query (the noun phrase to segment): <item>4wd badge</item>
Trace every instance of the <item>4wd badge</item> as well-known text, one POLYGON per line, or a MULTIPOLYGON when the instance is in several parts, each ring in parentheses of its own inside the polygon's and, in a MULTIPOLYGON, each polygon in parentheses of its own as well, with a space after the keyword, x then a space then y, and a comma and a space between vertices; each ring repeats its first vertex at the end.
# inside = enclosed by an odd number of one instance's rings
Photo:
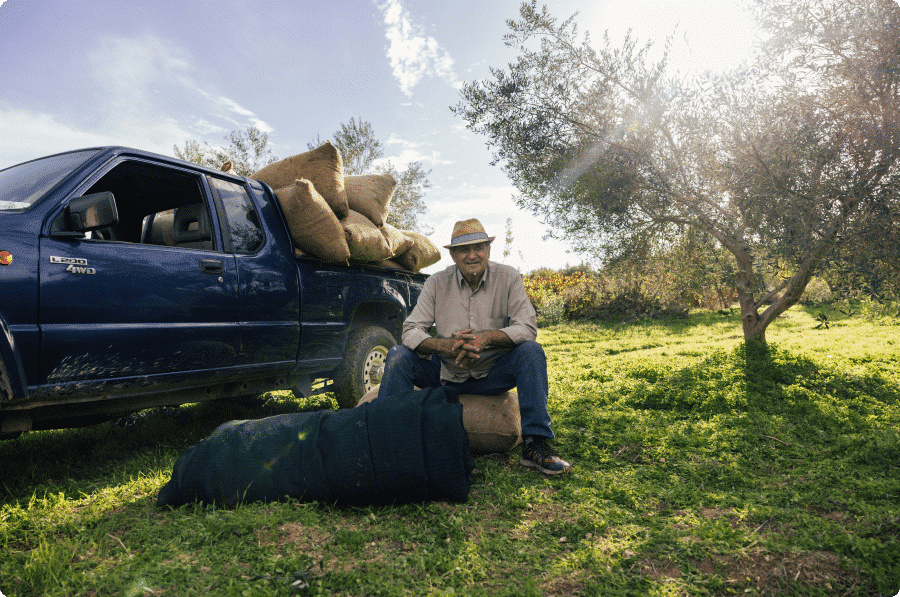
POLYGON ((71 273, 92 275, 97 273, 94 268, 87 267, 87 260, 80 258, 73 258, 54 256, 50 256, 50 262, 56 264, 67 264, 66 271, 71 273))

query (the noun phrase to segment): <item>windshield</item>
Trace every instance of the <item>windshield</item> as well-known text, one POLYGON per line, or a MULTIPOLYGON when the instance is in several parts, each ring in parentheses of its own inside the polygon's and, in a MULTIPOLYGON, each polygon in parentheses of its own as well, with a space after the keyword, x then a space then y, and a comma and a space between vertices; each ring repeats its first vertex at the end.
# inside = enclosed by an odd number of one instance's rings
POLYGON ((61 182, 73 171, 90 158, 97 154, 97 150, 86 150, 56 155, 20 164, 0 171, 0 210, 22 210, 27 209, 61 182))

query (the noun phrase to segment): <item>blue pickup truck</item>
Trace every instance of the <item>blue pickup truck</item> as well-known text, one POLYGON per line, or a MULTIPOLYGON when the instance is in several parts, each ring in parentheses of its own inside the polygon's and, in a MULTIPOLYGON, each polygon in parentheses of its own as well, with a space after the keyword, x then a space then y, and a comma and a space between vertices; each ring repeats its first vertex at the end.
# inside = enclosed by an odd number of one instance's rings
POLYGON ((285 218, 271 188, 260 182, 156 154, 122 147, 104 147, 62 153, 0 170, 0 438, 14 437, 24 431, 84 425, 150 407, 258 394, 273 389, 289 389, 302 395, 334 390, 340 407, 354 406, 361 395, 378 382, 387 350, 399 338, 401 325, 417 299, 427 275, 364 264, 334 265, 295 252, 285 218))

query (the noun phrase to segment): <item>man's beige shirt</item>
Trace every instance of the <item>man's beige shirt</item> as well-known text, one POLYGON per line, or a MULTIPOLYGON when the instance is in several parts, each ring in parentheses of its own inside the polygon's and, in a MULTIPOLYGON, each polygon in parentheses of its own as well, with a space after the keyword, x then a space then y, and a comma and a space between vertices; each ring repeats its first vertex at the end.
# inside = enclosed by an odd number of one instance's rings
MULTIPOLYGON (((426 281, 416 305, 403 324, 402 343, 414 351, 423 340, 431 337, 429 331, 434 324, 437 338, 449 338, 455 332, 468 329, 475 331, 497 330, 504 331, 515 344, 536 339, 537 332, 535 311, 526 294, 521 275, 515 268, 490 261, 477 290, 472 291, 455 264, 430 276, 426 281)), ((507 349, 493 348, 484 351, 471 368, 460 367, 451 358, 441 355, 441 380, 460 382, 470 377, 483 378, 493 364, 507 349)))

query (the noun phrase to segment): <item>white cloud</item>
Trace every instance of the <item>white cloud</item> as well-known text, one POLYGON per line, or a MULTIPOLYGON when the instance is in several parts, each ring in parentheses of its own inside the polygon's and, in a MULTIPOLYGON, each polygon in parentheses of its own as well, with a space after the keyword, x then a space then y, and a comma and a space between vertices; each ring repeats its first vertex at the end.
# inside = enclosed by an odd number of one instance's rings
POLYGON ((126 117, 133 118, 148 107, 151 98, 160 95, 162 90, 168 89, 173 81, 183 84, 189 80, 188 73, 190 65, 185 55, 180 52, 170 43, 151 35, 144 35, 138 38, 109 37, 102 39, 99 44, 88 56, 91 72, 98 85, 97 89, 106 104, 115 111, 113 117, 126 117))
POLYGON ((8 140, 16 139, 14 143, 0 143, 0 169, 19 163, 63 151, 119 143, 105 135, 80 130, 56 121, 53 116, 21 109, 0 109, 0 138, 8 140))
POLYGON ((229 131, 226 128, 212 123, 203 118, 198 117, 193 124, 189 126, 190 130, 198 132, 202 136, 207 136, 214 133, 221 137, 229 131))
MULTIPOLYGON (((120 120, 130 120, 143 125, 152 125, 153 117, 166 116, 186 108, 200 113, 191 115, 188 121, 199 122, 218 119, 237 127, 255 126, 264 132, 271 132, 272 128, 254 113, 234 100, 217 92, 206 90, 207 84, 198 81, 196 73, 205 72, 191 63, 190 56, 169 40, 149 34, 134 38, 117 36, 105 38, 89 56, 92 73, 104 91, 102 95, 114 111, 110 116, 120 120)), ((211 127, 202 125, 201 131, 211 127)))
MULTIPOLYGON (((255 126, 265 133, 273 129, 253 112, 232 99, 216 91, 206 91, 211 84, 198 80, 197 73, 205 72, 191 63, 190 56, 170 40, 146 34, 136 38, 112 37, 102 40, 99 47, 89 57, 95 79, 107 89, 105 95, 115 110, 110 116, 119 121, 107 123, 113 128, 120 129, 127 125, 154 128, 158 120, 168 120, 172 123, 185 122, 181 127, 184 140, 191 136, 255 126)), ((171 127, 164 127, 167 134, 173 132, 171 127)))
POLYGON ((433 151, 429 154, 421 151, 418 144, 402 139, 392 134, 385 143, 385 145, 395 145, 400 147, 394 154, 375 161, 374 166, 385 165, 388 161, 400 170, 405 169, 411 162, 422 162, 425 166, 444 165, 449 165, 453 163, 451 160, 442 159, 439 151, 433 151))
POLYGON ((240 105, 235 101, 225 97, 219 96, 214 97, 197 88, 197 90, 210 99, 221 108, 225 108, 226 112, 231 112, 239 116, 244 117, 244 124, 233 120, 239 127, 243 128, 248 123, 264 133, 269 133, 273 131, 273 128, 256 116, 256 114, 240 105))
POLYGON ((233 99, 215 90, 215 85, 197 77, 203 71, 192 64, 190 55, 170 40, 146 34, 138 37, 109 36, 101 39, 87 57, 86 95, 73 92, 69 108, 72 115, 64 116, 62 112, 42 113, 14 106, 0 107, 0 139, 17 139, 17 144, 0 144, 0 165, 8 165, 57 152, 97 145, 126 145, 171 155, 173 146, 180 146, 189 139, 207 140, 214 144, 224 144, 224 136, 229 131, 254 126, 267 133, 273 130, 265 121, 233 99))
POLYGON ((471 74, 474 72, 479 72, 484 69, 484 67, 488 66, 488 60, 481 60, 474 63, 467 69, 467 73, 471 74))
POLYGON ((427 36, 422 27, 415 23, 411 14, 403 5, 401 0, 388 0, 379 7, 384 15, 384 22, 386 26, 386 36, 389 42, 387 53, 395 78, 399 81, 401 91, 408 96, 412 96, 412 88, 416 86, 423 77, 436 77, 442 79, 457 89, 462 86, 457 78, 453 68, 454 62, 447 51, 431 36, 427 36))

